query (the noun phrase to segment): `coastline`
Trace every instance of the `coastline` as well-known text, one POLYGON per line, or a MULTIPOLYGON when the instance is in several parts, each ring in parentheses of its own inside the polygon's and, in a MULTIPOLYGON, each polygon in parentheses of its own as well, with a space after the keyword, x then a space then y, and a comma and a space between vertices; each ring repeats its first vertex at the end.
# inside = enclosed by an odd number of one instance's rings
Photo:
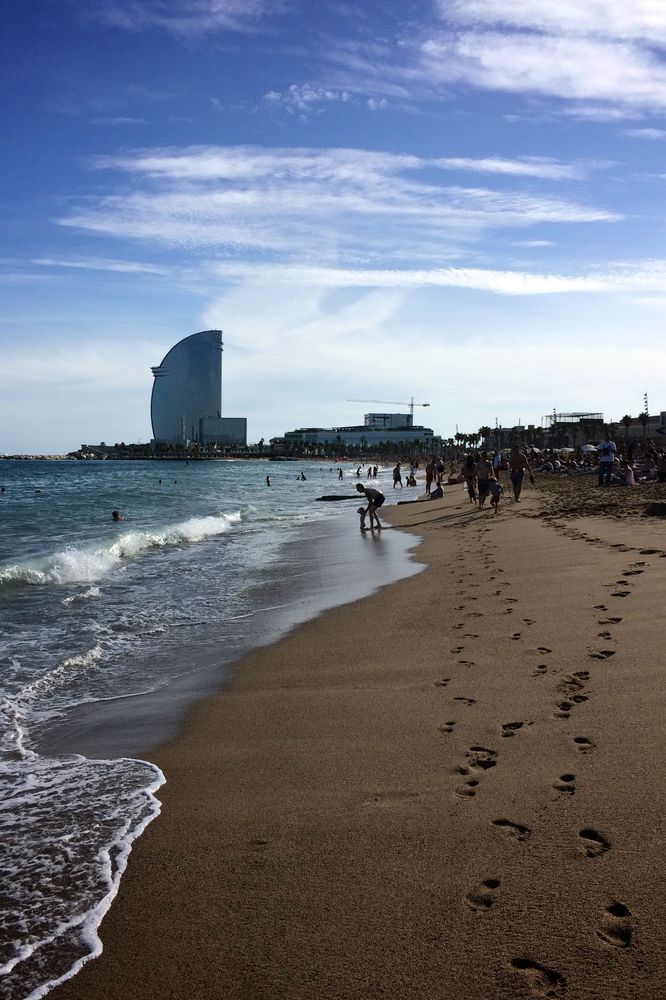
POLYGON ((542 497, 530 490, 520 508, 508 502, 499 517, 471 511, 457 489, 440 502, 391 509, 390 520, 424 538, 417 555, 428 569, 305 623, 276 643, 241 659, 230 687, 197 705, 179 736, 150 757, 167 776, 161 816, 136 843, 116 900, 101 928, 104 954, 51 994, 56 1000, 134 997, 286 998, 449 997, 517 998, 539 995, 651 1000, 661 996, 666 969, 660 943, 664 899, 659 831, 663 833, 663 805, 655 794, 654 772, 664 712, 658 687, 666 584, 657 524, 635 520, 542 518, 542 497))

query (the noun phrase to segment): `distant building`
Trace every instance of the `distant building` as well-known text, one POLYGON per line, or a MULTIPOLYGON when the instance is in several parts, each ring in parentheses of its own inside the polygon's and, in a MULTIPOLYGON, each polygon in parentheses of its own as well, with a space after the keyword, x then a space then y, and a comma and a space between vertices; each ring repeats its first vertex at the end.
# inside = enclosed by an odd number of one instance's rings
POLYGON ((214 444, 245 445, 247 437, 246 418, 223 418, 221 414, 222 404, 222 333, 218 330, 207 330, 188 336, 175 345, 166 355, 160 365, 152 368, 154 379, 151 401, 151 418, 154 442, 161 443, 187 445, 192 442, 208 445, 214 444))
POLYGON ((330 428, 301 428, 286 432, 282 440, 276 439, 276 443, 283 443, 287 447, 293 446, 300 448, 304 446, 325 447, 348 446, 359 447, 370 452, 376 451, 378 446, 390 444, 408 448, 417 448, 423 451, 434 450, 440 442, 431 428, 413 425, 413 416, 402 413, 366 413, 364 425, 341 426, 330 428))

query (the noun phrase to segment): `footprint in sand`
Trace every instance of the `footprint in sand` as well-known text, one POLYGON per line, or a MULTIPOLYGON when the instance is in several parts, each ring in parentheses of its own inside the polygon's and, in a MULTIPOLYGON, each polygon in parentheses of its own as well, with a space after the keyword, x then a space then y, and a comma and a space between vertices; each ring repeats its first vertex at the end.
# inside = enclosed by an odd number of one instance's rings
POLYGON ((613 597, 623 597, 630 596, 631 591, 618 591, 611 593, 612 598, 613 597))
POLYGON ((603 915, 601 928, 597 930, 597 935, 607 943, 616 947, 625 948, 631 946, 632 937, 631 912, 627 906, 619 902, 613 902, 606 910, 603 915))
POLYGON ((449 684, 451 679, 449 678, 441 678, 441 679, 435 682, 434 681, 435 686, 441 687, 445 687, 449 684))
POLYGON ((560 973, 542 964, 525 957, 517 957, 511 960, 511 967, 524 974, 531 988, 537 995, 548 998, 554 998, 564 995, 567 991, 567 981, 560 973))
MULTIPOLYGON (((627 576, 641 575, 644 571, 645 570, 639 569, 631 569, 625 571, 624 575, 627 576)), ((626 581, 622 581, 625 582, 626 584, 626 581)))
POLYGON ((600 660, 604 660, 609 658, 615 655, 615 650, 600 650, 599 651, 593 652, 589 654, 591 658, 600 660))
POLYGON ((492 825, 502 829, 510 836, 518 841, 523 842, 528 839, 531 834, 531 829, 524 825, 502 818, 492 820, 492 825))
POLYGON ((597 637, 601 638, 605 640, 612 640, 612 635, 609 631, 605 631, 603 632, 597 633, 597 637))
POLYGON ((522 728, 526 724, 522 721, 517 721, 504 724, 501 727, 501 737, 510 737, 514 736, 517 731, 522 728))
POLYGON ((537 647, 537 651, 541 653, 542 654, 548 654, 552 652, 553 651, 549 648, 541 646, 537 647))
POLYGON ((518 603, 518 599, 509 597, 508 597, 504 599, 506 603, 518 603))
POLYGON ((439 732, 444 734, 448 734, 452 733, 454 728, 456 724, 456 720, 451 720, 446 722, 441 726, 439 728, 439 732))
POLYGON ((579 753, 590 753, 596 746, 591 740, 583 736, 577 736, 572 739, 579 753))
POLYGON ((620 617, 614 616, 616 617, 608 617, 597 620, 599 625, 616 624, 620 623, 623 619, 620 617))
POLYGON ((565 794, 575 794, 575 775, 570 773, 566 773, 562 775, 558 779, 552 786, 559 792, 565 794))
POLYGON ((597 610, 603 611, 607 611, 608 609, 605 605, 601 604, 602 605, 598 605, 594 606, 594 609, 597 610))
POLYGON ((522 618, 523 623, 527 625, 532 625, 536 623, 536 620, 533 620, 528 618, 524 618, 523 620, 522 618))
POLYGON ((458 663, 467 667, 476 666, 475 661, 470 661, 460 659, 462 660, 458 660, 458 663))
POLYGON ((461 766, 456 769, 456 773, 465 778, 464 783, 455 789, 455 794, 460 797, 469 798, 476 796, 476 789, 480 782, 472 776, 468 768, 461 766))
POLYGON ((517 633, 513 633, 510 638, 515 641, 515 640, 519 640, 521 638, 521 634, 522 633, 518 632, 517 633))
POLYGON ((597 831, 591 828, 584 828, 579 831, 579 835, 583 849, 587 857, 592 858, 597 858, 611 849, 611 844, 597 831))
POLYGON ((500 880, 496 878, 488 878, 481 883, 478 890, 466 896, 466 900, 469 906, 478 911, 486 911, 492 908, 495 902, 495 895, 501 884, 500 880))
POLYGON ((564 676, 557 688, 561 691, 570 694, 582 690, 584 686, 583 681, 589 678, 589 672, 585 671, 586 672, 576 672, 576 674, 564 676))
POLYGON ((450 652, 454 654, 458 654, 462 652, 464 650, 464 646, 458 646, 450 649, 450 652))
POLYGON ((566 700, 558 703, 557 708, 554 714, 554 718, 559 718, 566 719, 570 718, 570 714, 571 710, 574 706, 572 702, 566 700))
POLYGON ((466 706, 470 706, 476 704, 476 700, 475 699, 462 696, 456 696, 453 700, 460 702, 466 705, 466 706))
POLYGON ((466 633, 462 635, 465 638, 479 638, 478 634, 468 633, 466 633))
POLYGON ((548 669, 546 664, 539 664, 536 668, 534 673, 531 676, 536 677, 542 676, 546 673, 548 669))
POLYGON ((481 746, 473 746, 465 753, 472 769, 479 770, 487 770, 496 766, 497 751, 481 746))

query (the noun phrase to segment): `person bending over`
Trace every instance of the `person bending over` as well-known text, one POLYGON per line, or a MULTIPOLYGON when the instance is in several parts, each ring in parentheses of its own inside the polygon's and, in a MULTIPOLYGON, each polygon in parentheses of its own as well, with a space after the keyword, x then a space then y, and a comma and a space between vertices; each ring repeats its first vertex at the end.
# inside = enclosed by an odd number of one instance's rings
POLYGON ((364 494, 368 502, 366 512, 369 517, 371 531, 375 523, 378 530, 382 527, 376 512, 383 504, 385 500, 384 494, 373 486, 365 486, 361 483, 357 483, 356 486, 357 491, 364 494))

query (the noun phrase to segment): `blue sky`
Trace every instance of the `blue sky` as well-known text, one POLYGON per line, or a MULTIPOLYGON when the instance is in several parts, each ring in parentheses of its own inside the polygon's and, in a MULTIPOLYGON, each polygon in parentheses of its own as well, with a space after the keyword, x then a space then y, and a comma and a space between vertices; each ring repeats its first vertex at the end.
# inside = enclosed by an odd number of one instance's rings
POLYGON ((444 436, 492 423, 538 422, 554 409, 603 411, 609 420, 640 411, 647 390, 652 413, 666 408, 663 374, 666 369, 666 4, 641 0, 400 0, 359 3, 295 0, 3 0, 0 42, 3 162, 0 178, 0 452, 68 451, 84 441, 149 440, 150 369, 182 337, 213 326, 224 330, 223 414, 247 417, 250 441, 298 427, 360 423, 366 407, 347 398, 428 401, 415 415, 444 436))

